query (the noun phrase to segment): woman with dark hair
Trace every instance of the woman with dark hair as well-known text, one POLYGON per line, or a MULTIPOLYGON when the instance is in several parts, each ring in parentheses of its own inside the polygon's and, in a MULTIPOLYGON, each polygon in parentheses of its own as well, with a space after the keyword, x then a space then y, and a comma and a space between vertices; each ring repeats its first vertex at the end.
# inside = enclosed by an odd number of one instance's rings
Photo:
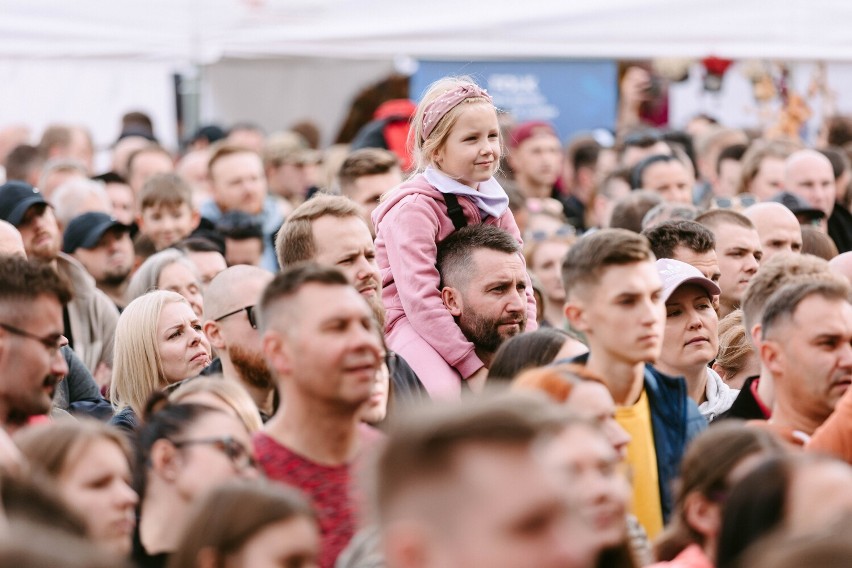
POLYGON ((180 535, 188 521, 192 503, 222 483, 238 477, 257 477, 253 461, 250 436, 244 424, 230 413, 197 404, 167 404, 164 394, 156 394, 148 404, 145 422, 138 431, 135 483, 140 500, 139 521, 133 549, 133 559, 141 566, 165 566, 168 555, 178 548, 180 535))
POLYGON ((488 374, 488 381, 511 381, 521 372, 527 369, 548 365, 558 359, 571 357, 581 352, 567 352, 563 349, 575 349, 574 345, 580 343, 565 332, 554 328, 541 328, 534 331, 517 335, 505 341, 497 350, 488 374))
POLYGON ((661 562, 654 567, 661 568, 683 568, 703 566, 712 567, 720 528, 722 506, 730 487, 756 466, 759 459, 783 452, 781 445, 769 432, 756 428, 747 428, 739 421, 731 420, 722 422, 697 437, 689 447, 681 464, 681 474, 676 486, 676 503, 672 519, 655 544, 655 555, 661 562))
POLYGON ((226 566, 230 568, 254 568, 268 566, 285 566, 295 568, 315 568, 318 564, 320 540, 316 515, 304 497, 296 491, 287 487, 258 481, 239 481, 226 484, 212 491, 195 509, 181 540, 180 548, 170 557, 168 567, 176 568, 226 566))
POLYGON ((817 533, 838 523, 846 522, 852 514, 852 468, 843 462, 822 456, 795 454, 772 458, 757 467, 733 487, 726 501, 719 538, 716 565, 720 568, 735 568, 744 552, 757 541, 774 533, 783 533, 787 538, 817 533))

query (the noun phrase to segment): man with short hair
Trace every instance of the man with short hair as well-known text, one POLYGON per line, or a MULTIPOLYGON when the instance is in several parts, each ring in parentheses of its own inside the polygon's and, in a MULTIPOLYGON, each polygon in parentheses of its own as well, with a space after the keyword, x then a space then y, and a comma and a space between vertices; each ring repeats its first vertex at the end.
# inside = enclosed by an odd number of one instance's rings
POLYGON ((383 350, 370 307, 339 270, 312 264, 306 264, 283 270, 266 288, 260 302, 260 325, 264 355, 276 378, 281 404, 262 432, 254 436, 256 458, 267 477, 301 489, 312 499, 318 513, 322 542, 320 568, 332 568, 336 558, 354 534, 357 504, 351 497, 350 482, 367 449, 378 438, 378 433, 360 422, 361 409, 377 388, 377 372, 383 360, 383 350))
POLYGON ((761 319, 761 363, 771 371, 775 385, 775 399, 767 426, 790 443, 803 446, 815 431, 832 413, 837 403, 852 383, 852 305, 849 301, 850 288, 846 280, 836 276, 834 279, 810 280, 806 279, 783 287, 769 298, 761 319))
POLYGON ((598 551, 590 550, 590 539, 584 537, 564 480, 542 456, 541 445, 559 430, 560 419, 554 416, 554 407, 532 399, 505 398, 426 408, 399 424, 381 450, 371 485, 375 500, 384 560, 389 568, 461 568, 478 567, 501 568, 577 568, 591 566, 598 551))
POLYGON ((757 272, 763 254, 759 235, 752 222, 740 213, 724 209, 717 209, 706 212, 695 220, 712 231, 716 240, 715 247, 721 274, 718 283, 722 291, 720 299, 719 312, 720 320, 739 307, 744 292, 749 282, 757 272))
MULTIPOLYGON (((823 259, 810 255, 796 255, 788 253, 780 253, 765 264, 750 282, 742 298, 743 325, 745 330, 746 337, 758 356, 761 349, 761 320, 767 300, 784 285, 797 282, 804 278, 810 279, 831 278, 828 274, 828 263, 823 259)), ((772 375, 767 367, 761 366, 760 375, 747 377, 733 405, 721 418, 757 419, 768 419, 771 415, 771 411, 774 400, 774 384, 772 375)))
POLYGON ((57 384, 69 370, 60 348, 64 344, 63 329, 63 307, 71 298, 71 291, 61 277, 48 265, 33 263, 18 257, 0 257, 0 323, 0 426, 9 432, 25 425, 31 416, 49 413, 57 384))
MULTIPOLYGON (((375 258, 375 248, 369 228, 357 204, 344 196, 317 195, 296 208, 282 226, 276 238, 276 249, 280 265, 285 268, 306 261, 314 262, 340 270, 370 305, 380 325, 384 324, 385 310, 381 298, 381 276, 375 258)), ((398 352, 390 375, 394 385, 394 395, 397 401, 420 401, 427 397, 425 388, 416 373, 398 352)))
POLYGON ((98 288, 107 295, 119 309, 123 309, 127 304, 126 292, 135 259, 133 245, 130 235, 130 227, 120 223, 109 215, 101 212, 92 212, 82 214, 71 221, 65 231, 63 241, 63 252, 70 255, 80 262, 89 274, 93 277, 98 288))
POLYGON ((13 181, 0 186, 0 218, 9 222, 17 228, 21 235, 29 259, 48 264, 70 282, 74 297, 64 307, 64 334, 74 350, 101 385, 107 381, 112 363, 113 345, 118 316, 118 311, 110 299, 97 288, 94 280, 78 261, 60 251, 61 235, 52 209, 37 189, 23 182, 13 181))
POLYGON ((743 215, 750 219, 754 225, 760 238, 763 254, 761 260, 761 264, 765 263, 776 254, 784 252, 797 254, 801 252, 803 244, 801 226, 792 211, 782 204, 774 202, 764 202, 749 206, 743 211, 743 215))
POLYGON ((508 143, 509 147, 508 162, 512 170, 516 184, 526 198, 547 198, 555 196, 554 186, 561 173, 563 157, 561 143, 552 125, 546 122, 530 121, 518 125, 511 131, 508 143))
POLYGON ((253 266, 240 265, 227 268, 214 277, 204 291, 204 332, 216 350, 224 379, 238 382, 247 390, 264 417, 272 416, 273 409, 274 380, 263 355, 260 335, 257 330, 258 305, 263 290, 274 277, 269 271, 253 266))
POLYGON ((390 189, 402 183, 403 177, 399 160, 394 153, 380 148, 364 148, 351 152, 343 162, 337 174, 337 178, 341 193, 354 201, 363 208, 365 218, 372 228, 371 214, 376 207, 381 196, 390 189))
POLYGON ((476 356, 489 368, 497 350, 504 341, 525 331, 527 320, 527 301, 526 297, 527 277, 517 241, 507 232, 493 225, 478 224, 465 227, 453 233, 438 245, 437 267, 441 278, 441 291, 443 302, 468 340, 474 345, 476 356))
POLYGON ((670 258, 689 264, 698 269, 707 278, 718 284, 721 276, 719 265, 715 249, 715 237, 711 231, 699 223, 687 220, 670 220, 655 225, 642 231, 642 235, 648 239, 652 251, 656 259, 670 258))
POLYGON ((264 252, 262 266, 271 271, 277 270, 278 266, 273 245, 273 235, 280 229, 284 217, 274 198, 268 195, 263 165, 260 156, 255 152, 247 148, 239 146, 224 145, 217 148, 211 156, 208 167, 211 185, 212 200, 205 202, 200 209, 202 216, 215 224, 226 213, 233 210, 242 211, 251 215, 263 227, 264 239, 264 252))
POLYGON ((126 180, 137 197, 144 184, 156 174, 169 174, 174 172, 174 160, 167 150, 156 144, 149 144, 129 154, 126 167, 127 171, 126 180))
POLYGON ((72 159, 84 165, 88 173, 93 169, 94 146, 91 135, 84 127, 76 125, 68 125, 52 124, 46 128, 39 143, 38 148, 45 161, 59 158, 72 159))
POLYGON ((689 396, 684 379, 666 376, 651 365, 660 356, 666 315, 662 286, 647 239, 640 235, 621 229, 605 229, 584 236, 571 248, 563 262, 563 280, 566 290, 565 314, 573 328, 585 334, 590 353, 575 359, 605 379, 608 388, 619 408, 616 418, 632 437, 627 459, 634 471, 634 512, 652 538, 660 531, 673 506, 672 483, 687 443, 708 425, 689 396))

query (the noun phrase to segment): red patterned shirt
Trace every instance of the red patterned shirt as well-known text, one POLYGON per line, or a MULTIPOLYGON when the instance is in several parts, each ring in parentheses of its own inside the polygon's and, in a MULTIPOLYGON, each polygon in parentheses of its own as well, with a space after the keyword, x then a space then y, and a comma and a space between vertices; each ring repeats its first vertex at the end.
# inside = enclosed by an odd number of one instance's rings
MULTIPOLYGON (((336 558, 346 546, 357 529, 358 511, 358 499, 353 496, 353 481, 356 477, 356 470, 362 461, 363 450, 354 463, 337 466, 327 466, 315 463, 293 452, 262 431, 253 437, 255 456, 261 470, 269 479, 281 482, 299 489, 311 499, 318 516, 321 534, 320 568, 333 568, 336 558)), ((371 428, 365 427, 360 430, 362 447, 369 446, 380 437, 379 433, 371 428)))

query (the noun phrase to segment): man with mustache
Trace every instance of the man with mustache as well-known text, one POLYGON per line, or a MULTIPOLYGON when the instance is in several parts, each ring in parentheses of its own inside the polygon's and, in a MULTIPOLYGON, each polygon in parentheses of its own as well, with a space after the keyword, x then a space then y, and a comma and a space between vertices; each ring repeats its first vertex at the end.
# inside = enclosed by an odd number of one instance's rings
POLYGON ((761 362, 773 375, 775 396, 771 417, 763 424, 792 444, 805 446, 817 429, 829 417, 852 382, 852 305, 849 301, 850 288, 847 282, 839 276, 831 279, 804 278, 784 286, 773 294, 767 302, 761 320, 761 362))
MULTIPOLYGON (((381 297, 381 276, 375 257, 375 248, 371 231, 358 204, 348 197, 321 194, 313 197, 294 209, 278 233, 275 244, 279 265, 283 268, 289 267, 301 262, 313 262, 339 270, 367 301, 376 317, 380 327, 384 327, 385 310, 381 297)), ((395 354, 390 372, 394 388, 394 399, 398 402, 417 402, 428 398, 425 388, 415 372, 399 354, 395 354)))
POLYGON ((525 292, 527 277, 518 242, 510 234, 496 226, 479 224, 465 227, 457 231, 440 243, 438 248, 437 267, 441 277, 441 289, 443 301, 467 339, 473 344, 478 358, 489 368, 496 351, 505 340, 525 331, 527 321, 525 292))
POLYGON ((216 275, 210 282, 204 292, 204 332, 217 352, 224 379, 237 381, 247 390, 265 419, 273 414, 273 400, 274 382, 270 371, 263 357, 261 339, 257 329, 257 305, 264 288, 274 278, 270 272, 255 266, 237 265, 228 268, 216 275))

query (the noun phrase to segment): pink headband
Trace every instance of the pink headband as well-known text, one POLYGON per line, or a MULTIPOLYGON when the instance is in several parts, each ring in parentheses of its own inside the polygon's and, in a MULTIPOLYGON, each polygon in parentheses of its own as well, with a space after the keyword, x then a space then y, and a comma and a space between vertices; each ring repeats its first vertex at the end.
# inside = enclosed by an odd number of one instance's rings
POLYGON ((492 97, 483 89, 474 84, 465 84, 458 87, 445 93, 432 102, 426 108, 423 117, 423 122, 422 139, 425 141, 438 123, 450 110, 465 100, 470 98, 481 97, 492 103, 492 97))

